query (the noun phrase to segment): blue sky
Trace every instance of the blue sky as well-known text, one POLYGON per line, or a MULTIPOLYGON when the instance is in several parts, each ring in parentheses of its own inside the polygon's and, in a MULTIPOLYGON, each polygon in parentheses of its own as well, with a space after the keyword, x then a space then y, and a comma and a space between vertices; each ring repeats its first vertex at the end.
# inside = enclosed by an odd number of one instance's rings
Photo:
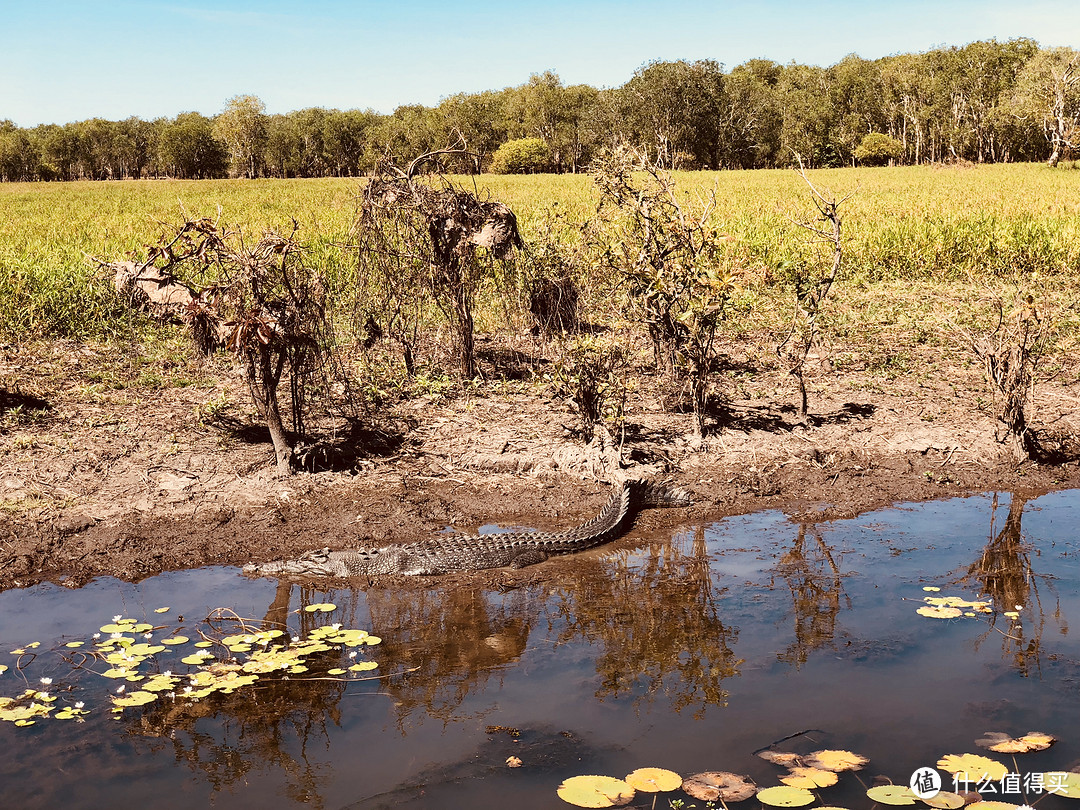
POLYGON ((101 117, 118 120, 133 115, 146 119, 194 110, 210 116, 221 111, 230 96, 252 93, 260 97, 271 114, 308 107, 371 108, 384 113, 409 102, 432 105, 448 95, 523 84, 531 73, 552 69, 566 84, 621 85, 642 64, 657 59, 715 59, 730 68, 753 57, 830 66, 851 52, 869 58, 991 38, 1032 37, 1045 46, 1080 45, 1080 0, 799 0, 717 0, 713 2, 581 0, 474 2, 448 0, 386 3, 327 0, 183 2, 0 0, 0 115, 23 127, 101 117))

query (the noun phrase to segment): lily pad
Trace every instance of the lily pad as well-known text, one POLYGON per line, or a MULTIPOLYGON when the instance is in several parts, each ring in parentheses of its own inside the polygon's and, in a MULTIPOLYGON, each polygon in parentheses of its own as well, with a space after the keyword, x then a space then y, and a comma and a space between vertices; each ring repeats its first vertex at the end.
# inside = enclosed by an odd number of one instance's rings
POLYGON ((769 750, 759 751, 757 755, 761 758, 778 765, 789 767, 796 765, 801 764, 801 757, 795 753, 787 752, 781 752, 769 750))
POLYGON ((809 804, 815 800, 815 796, 811 791, 801 787, 783 786, 775 786, 759 790, 756 796, 764 804, 776 807, 797 807, 809 804))
POLYGON ((1041 732, 1030 731, 1021 737, 1014 738, 1002 732, 987 732, 982 739, 976 740, 976 744, 998 753, 1006 753, 1013 754, 1044 750, 1050 747, 1056 740, 1054 736, 1041 732))
POLYGON ((963 615, 963 611, 956 607, 940 606, 925 606, 917 609, 916 612, 920 615, 932 618, 945 619, 956 618, 963 615))
POLYGON ((338 607, 332 603, 314 603, 304 607, 304 612, 331 612, 338 607))
POLYGON ((805 765, 830 771, 838 772, 859 770, 869 763, 869 759, 865 756, 844 750, 829 749, 814 752, 802 758, 805 765))
POLYGON ((958 755, 950 754, 938 760, 937 766, 946 771, 953 774, 963 774, 969 782, 978 782, 988 778, 992 781, 1000 781, 1008 772, 1007 766, 987 757, 971 754, 958 755))
POLYGON ((565 801, 576 806, 590 808, 602 808, 626 805, 634 798, 635 790, 627 782, 613 777, 592 775, 583 775, 566 779, 557 789, 558 796, 565 801))
POLYGON ((140 690, 131 692, 121 697, 114 697, 113 702, 114 708, 118 708, 140 706, 152 702, 159 697, 154 693, 140 690))
POLYGON ((703 772, 689 776, 683 781, 682 789, 691 796, 702 801, 713 802, 719 800, 726 802, 739 802, 754 796, 757 789, 755 784, 747 777, 729 772, 703 772))
POLYGON ((1043 786, 1045 791, 1056 795, 1074 799, 1080 799, 1080 773, 1068 772, 1048 772, 1043 774, 1043 786))
POLYGON ((810 789, 832 786, 838 781, 837 775, 834 771, 804 766, 794 766, 788 775, 780 777, 780 781, 786 785, 810 789))
POLYGON ((874 801, 879 803, 898 806, 915 804, 917 798, 911 788, 905 785, 880 785, 866 790, 866 795, 874 801))
POLYGON ((920 800, 926 804, 939 810, 957 810, 966 804, 965 798, 959 794, 940 790, 937 794, 930 798, 924 798, 920 800))
POLYGON ((682 777, 673 771, 652 767, 638 769, 627 775, 624 781, 636 790, 646 792, 663 792, 677 790, 683 783, 682 777))

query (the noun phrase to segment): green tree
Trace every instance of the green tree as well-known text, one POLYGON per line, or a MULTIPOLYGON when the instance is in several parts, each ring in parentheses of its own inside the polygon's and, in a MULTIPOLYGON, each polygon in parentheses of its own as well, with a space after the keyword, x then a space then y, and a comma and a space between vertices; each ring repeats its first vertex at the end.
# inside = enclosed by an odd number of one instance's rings
POLYGON ((273 115, 268 118, 262 163, 269 175, 282 178, 289 177, 304 176, 301 169, 302 140, 295 113, 284 115, 273 115))
POLYGON ((444 119, 436 111, 421 105, 405 105, 395 109, 392 115, 383 117, 371 126, 370 135, 367 139, 367 154, 364 159, 373 164, 391 154, 396 162, 404 164, 420 156, 439 149, 447 141, 444 119))
POLYGON ((508 141, 496 150, 492 162, 492 171, 499 174, 536 173, 550 171, 553 163, 552 150, 542 138, 524 138, 508 141))
POLYGON ((374 127, 382 117, 370 109, 345 111, 331 110, 324 118, 322 128, 322 160, 329 172, 336 176, 356 176, 373 167, 373 163, 366 160, 369 140, 374 127))
POLYGON ((212 122, 201 114, 193 112, 179 114, 174 120, 163 125, 159 143, 159 159, 165 174, 182 179, 195 179, 219 177, 226 175, 228 163, 228 156, 225 145, 214 136, 212 122))
POLYGON ((1019 75, 1012 105, 1016 116, 1037 122, 1050 146, 1049 167, 1056 167, 1065 150, 1080 145, 1080 52, 1066 46, 1039 51, 1028 61, 1019 75))
POLYGON ((883 101, 883 88, 880 71, 876 64, 852 54, 828 69, 832 108, 830 140, 838 153, 839 160, 846 164, 854 162, 856 149, 866 135, 871 132, 883 130, 888 126, 883 101))
POLYGON ((472 94, 460 93, 442 100, 437 110, 443 121, 443 126, 447 132, 459 134, 464 140, 466 149, 476 157, 463 160, 460 170, 470 173, 479 173, 495 151, 508 138, 506 122, 505 102, 507 93, 485 92, 472 94))
POLYGON ((662 167, 676 167, 679 163, 694 168, 718 166, 720 151, 720 122, 725 108, 724 79, 720 64, 710 60, 695 61, 653 62, 637 70, 634 75, 620 90, 622 97, 621 111, 626 123, 624 127, 633 142, 640 145, 662 167))
POLYGON ((783 114, 781 137, 781 154, 786 162, 796 164, 801 160, 808 168, 837 165, 843 162, 838 150, 832 141, 832 120, 834 109, 829 102, 831 94, 831 83, 828 71, 821 67, 792 64, 785 67, 779 85, 783 114))
POLYGON ((0 181, 26 181, 34 179, 37 175, 40 158, 34 145, 26 131, 17 127, 9 120, 2 120, 0 124, 0 181))
POLYGON ((777 166, 779 162, 783 115, 778 92, 778 84, 784 68, 778 64, 766 59, 754 59, 736 67, 724 78, 726 101, 722 139, 725 148, 723 162, 727 167, 745 169, 777 166))
POLYGON ((264 151, 267 134, 267 119, 264 103, 255 95, 238 95, 229 99, 224 110, 214 122, 214 135, 226 144, 232 163, 234 172, 239 176, 256 177, 260 168, 260 161, 264 151))

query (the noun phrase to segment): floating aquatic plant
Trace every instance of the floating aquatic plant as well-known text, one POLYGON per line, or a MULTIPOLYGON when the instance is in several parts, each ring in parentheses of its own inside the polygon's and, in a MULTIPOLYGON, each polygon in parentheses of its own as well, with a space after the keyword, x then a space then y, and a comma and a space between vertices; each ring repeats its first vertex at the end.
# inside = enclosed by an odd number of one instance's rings
MULTIPOLYGON (((282 628, 255 629, 230 610, 218 609, 195 629, 201 639, 193 643, 180 626, 156 625, 117 614, 88 639, 58 642, 54 651, 70 669, 62 677, 65 696, 75 693, 80 680, 93 676, 122 682, 110 690, 111 709, 115 713, 167 699, 178 701, 197 701, 218 693, 228 695, 270 678, 279 680, 311 672, 313 677, 350 681, 377 667, 375 661, 355 660, 361 647, 378 645, 382 639, 363 630, 343 627, 340 623, 317 627, 303 636, 289 636, 282 628), (238 624, 241 632, 224 634, 217 628, 224 623, 238 624), (345 659, 339 665, 327 658, 335 653, 345 659)), ((56 693, 47 690, 54 678, 47 676, 39 678, 44 689, 29 688, 12 697, 0 696, 0 720, 27 727, 42 718, 82 720, 89 712, 83 701, 62 705, 56 693)), ((36 641, 10 651, 17 659, 13 670, 27 682, 29 668, 40 655, 41 643, 36 641)), ((329 613, 337 608, 328 602, 305 607, 307 613, 329 613)), ((0 666, 0 676, 13 668, 6 664, 0 666)), ((171 610, 167 606, 153 611, 161 615, 171 610)))

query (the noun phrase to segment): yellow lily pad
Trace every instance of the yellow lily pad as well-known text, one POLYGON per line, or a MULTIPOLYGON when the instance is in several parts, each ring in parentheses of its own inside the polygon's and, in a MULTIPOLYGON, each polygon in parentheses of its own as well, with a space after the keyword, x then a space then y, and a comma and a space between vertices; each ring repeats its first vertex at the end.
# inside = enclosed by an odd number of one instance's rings
POLYGON ((811 791, 801 787, 783 786, 775 786, 762 789, 757 792, 757 797, 762 803, 776 807, 797 807, 812 803, 816 798, 811 791))
POLYGON ((160 644, 171 646, 183 644, 189 640, 186 636, 173 636, 160 640, 160 644))
POLYGON ((161 607, 154 610, 154 612, 159 614, 168 612, 171 608, 167 606, 165 607, 161 607))
POLYGON ((121 697, 113 697, 113 703, 114 707, 131 707, 143 705, 152 702, 159 696, 151 692, 141 691, 134 691, 121 697))
POLYGON ((938 760, 937 765, 941 769, 953 774, 963 774, 969 782, 978 782, 988 778, 992 781, 999 781, 1009 772, 1006 766, 989 758, 972 754, 956 755, 950 754, 938 760))
POLYGON ((1001 732, 989 732, 982 738, 976 741, 977 745, 998 753, 1006 753, 1013 754, 1044 750, 1050 747, 1056 740, 1054 736, 1041 732, 1034 732, 1030 731, 1021 737, 1015 738, 1001 732))
POLYGON ((911 788, 905 785, 880 785, 866 790, 866 795, 874 801, 879 803, 898 806, 915 804, 917 798, 911 788))
POLYGON ((805 765, 830 771, 839 772, 859 770, 869 763, 869 759, 862 755, 846 750, 830 749, 814 752, 802 758, 805 765))
POLYGON ((818 768, 803 766, 796 766, 791 768, 789 775, 780 777, 780 781, 786 785, 810 789, 830 786, 836 783, 838 778, 835 772, 818 768))
POLYGON ((1010 803, 998 801, 979 801, 969 805, 976 810, 1018 810, 1018 805, 1010 803))
POLYGON ((304 612, 331 612, 338 607, 332 603, 314 603, 304 607, 304 612))
POLYGON ((920 615, 931 618, 946 619, 954 618, 962 616, 963 611, 956 607, 942 606, 925 606, 917 609, 916 612, 920 615))
POLYGON ((557 789, 557 795, 563 800, 576 806, 588 808, 602 808, 625 805, 632 801, 636 791, 627 782, 613 777, 593 775, 584 775, 567 778, 557 789))
POLYGON ((638 769, 627 775, 624 781, 636 790, 646 792, 663 792, 676 790, 680 788, 683 782, 682 776, 672 771, 653 767, 647 767, 638 769))

